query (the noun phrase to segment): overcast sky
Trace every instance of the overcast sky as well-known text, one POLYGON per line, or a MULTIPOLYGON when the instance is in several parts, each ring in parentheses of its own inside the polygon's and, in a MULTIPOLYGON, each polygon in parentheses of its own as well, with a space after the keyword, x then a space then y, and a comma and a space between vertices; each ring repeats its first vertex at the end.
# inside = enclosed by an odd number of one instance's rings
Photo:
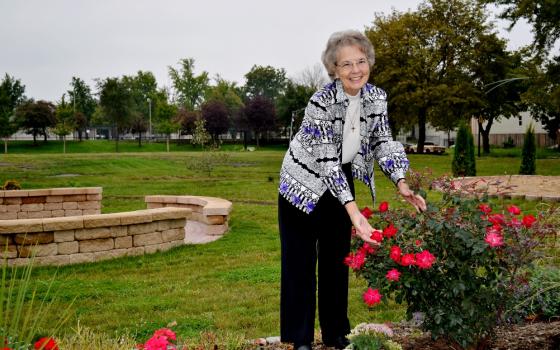
MULTIPOLYGON (((244 84, 244 76, 254 64, 286 69, 289 77, 297 76, 304 69, 320 62, 320 55, 331 32, 347 29, 361 30, 370 25, 376 12, 390 13, 392 7, 398 10, 416 9, 419 0, 395 0, 391 1, 369 0, 338 1, 324 0, 286 0, 278 1, 256 0, 159 0, 0 0, 0 75, 7 73, 22 81, 26 88, 26 97, 57 101, 68 88, 72 76, 81 77, 95 90, 93 79, 135 74, 138 70, 151 71, 156 76, 159 86, 169 86, 168 65, 176 66, 181 58, 191 57, 195 59, 195 70, 197 74, 204 70, 212 77, 219 73, 225 79, 244 84)), ((510 40, 509 48, 516 48, 532 41, 528 25, 519 25, 510 33, 504 30, 506 22, 499 22, 500 35, 510 40)))

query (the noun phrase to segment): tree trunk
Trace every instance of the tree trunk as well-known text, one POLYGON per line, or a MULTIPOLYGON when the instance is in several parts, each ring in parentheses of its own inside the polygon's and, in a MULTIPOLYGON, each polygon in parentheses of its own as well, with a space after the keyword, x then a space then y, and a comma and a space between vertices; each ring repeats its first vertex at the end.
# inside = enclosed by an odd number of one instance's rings
POLYGON ((36 139, 37 135, 36 132, 33 132, 33 145, 36 146, 37 144, 36 139))
POLYGON ((82 140, 82 129, 80 129, 82 128, 78 129, 78 136, 80 143, 82 140))
POLYGON ((483 151, 484 154, 490 154, 489 135, 491 127, 493 123, 494 118, 490 117, 487 122, 488 122, 486 128, 487 129, 483 128, 482 124, 479 120, 478 125, 479 129, 482 135, 483 151))
POLYGON ((140 147, 142 147, 142 143, 141 142, 142 138, 142 134, 141 132, 137 133, 139 134, 138 145, 140 147))
POLYGON ((417 147, 417 153, 424 153, 424 144, 426 136, 426 117, 427 113, 426 108, 422 108, 419 112, 418 117, 418 121, 419 131, 417 147))
POLYGON ((120 136, 118 131, 117 133, 116 142, 116 151, 118 154, 119 150, 119 140, 120 136))
POLYGON ((4 138, 4 153, 7 154, 8 152, 8 138, 6 138, 8 137, 4 138))
POLYGON ((167 152, 171 151, 170 150, 169 141, 170 137, 171 136, 167 135, 166 140, 166 144, 167 152))
POLYGON ((63 152, 65 155, 66 151, 66 136, 64 135, 62 136, 63 140, 63 152))
POLYGON ((45 129, 43 129, 44 142, 46 143, 47 141, 47 133, 45 129))

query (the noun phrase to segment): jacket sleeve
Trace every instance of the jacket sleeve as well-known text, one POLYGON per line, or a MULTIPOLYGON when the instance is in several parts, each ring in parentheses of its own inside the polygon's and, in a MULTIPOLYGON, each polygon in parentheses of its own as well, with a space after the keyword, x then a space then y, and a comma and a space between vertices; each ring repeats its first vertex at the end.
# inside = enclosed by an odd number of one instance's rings
POLYGON ((391 131, 388 120, 387 105, 386 98, 374 101, 374 110, 378 110, 374 119, 374 126, 372 135, 371 146, 373 149, 373 155, 383 173, 395 184, 401 179, 405 177, 409 167, 409 161, 407 157, 402 144, 392 139, 391 131))
POLYGON ((341 133, 334 132, 335 115, 333 115, 332 106, 326 106, 317 101, 312 98, 306 108, 304 118, 297 136, 304 149, 311 153, 311 157, 314 164, 310 165, 315 168, 320 175, 321 179, 328 189, 343 205, 354 200, 348 181, 341 167, 340 158, 342 146, 342 137, 341 133))

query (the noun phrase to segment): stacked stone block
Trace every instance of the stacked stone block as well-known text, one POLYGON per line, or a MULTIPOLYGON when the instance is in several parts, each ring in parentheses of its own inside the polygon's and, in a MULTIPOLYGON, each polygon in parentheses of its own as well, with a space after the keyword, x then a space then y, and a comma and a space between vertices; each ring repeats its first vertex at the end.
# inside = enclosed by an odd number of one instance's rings
POLYGON ((182 196, 161 195, 157 196, 146 196, 145 201, 147 204, 147 208, 163 208, 168 207, 187 208, 192 210, 191 216, 186 228, 186 242, 189 242, 189 236, 195 236, 203 235, 212 236, 218 238, 225 234, 229 229, 228 223, 229 217, 232 207, 232 203, 224 199, 212 197, 196 196, 182 196))
POLYGON ((0 191, 0 220, 31 219, 99 214, 101 209, 102 188, 98 187, 92 187, 90 188, 60 188, 29 190, 18 190, 0 191))
POLYGON ((28 263, 28 258, 34 254, 36 263, 42 265, 61 265, 92 262, 120 257, 147 254, 165 250, 184 244, 186 223, 192 211, 188 208, 160 208, 120 213, 37 219, 9 220, 0 221, 1 256, 7 259, 8 263, 19 265, 28 263))

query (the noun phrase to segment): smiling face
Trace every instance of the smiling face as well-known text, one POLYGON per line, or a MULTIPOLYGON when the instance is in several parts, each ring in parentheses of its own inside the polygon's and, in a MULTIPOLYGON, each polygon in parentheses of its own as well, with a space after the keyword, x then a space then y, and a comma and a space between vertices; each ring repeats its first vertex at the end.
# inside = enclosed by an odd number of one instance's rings
POLYGON ((361 50, 359 46, 353 45, 344 46, 339 49, 337 53, 336 70, 336 77, 341 80, 344 90, 346 93, 353 96, 357 94, 360 90, 368 81, 370 72, 370 66, 367 60, 366 54, 361 50))

